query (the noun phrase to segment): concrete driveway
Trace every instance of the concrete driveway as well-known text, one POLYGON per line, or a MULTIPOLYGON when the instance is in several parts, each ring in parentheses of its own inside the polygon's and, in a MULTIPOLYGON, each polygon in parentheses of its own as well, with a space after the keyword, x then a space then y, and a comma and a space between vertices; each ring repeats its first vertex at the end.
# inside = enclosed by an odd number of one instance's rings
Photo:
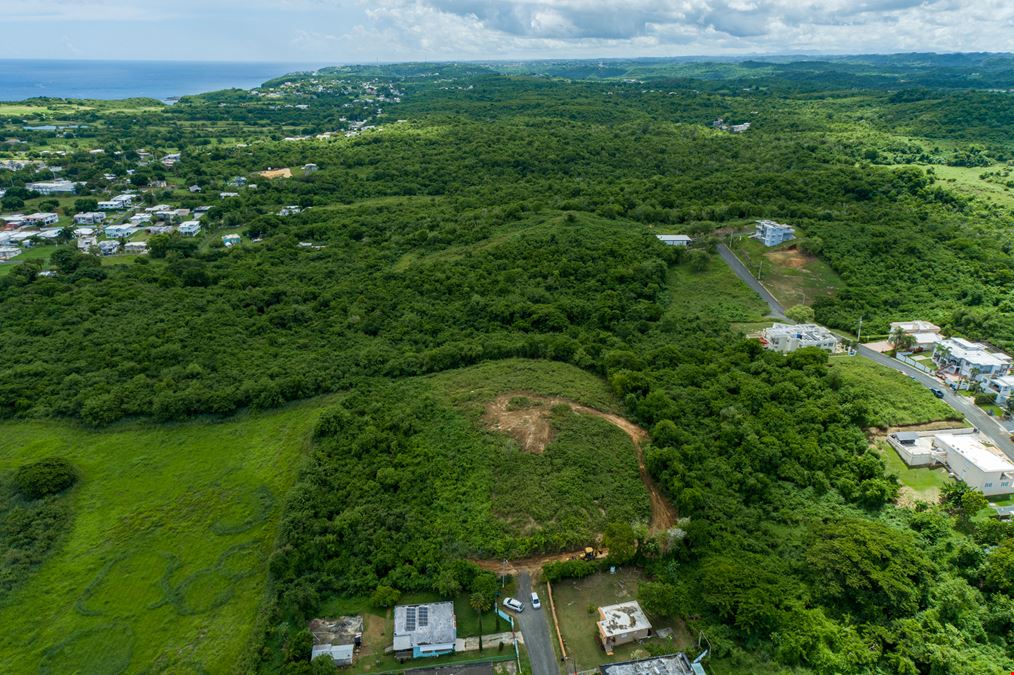
MULTIPOLYGON (((521 572, 517 579, 517 598, 525 604, 524 612, 514 614, 521 630, 532 668, 532 675, 559 675, 560 669, 552 643, 549 621, 546 615, 548 608, 544 603, 542 609, 534 609, 531 604, 532 581, 528 572, 521 572)), ((540 595, 540 599, 545 603, 546 599, 540 595)))

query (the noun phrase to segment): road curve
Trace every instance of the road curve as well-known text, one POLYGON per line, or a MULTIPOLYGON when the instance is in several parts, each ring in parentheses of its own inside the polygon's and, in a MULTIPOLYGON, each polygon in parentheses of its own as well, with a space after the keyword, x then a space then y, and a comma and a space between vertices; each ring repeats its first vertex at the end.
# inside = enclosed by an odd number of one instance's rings
MULTIPOLYGON (((944 392, 943 400, 958 413, 968 419, 982 434, 988 438, 1009 457, 1014 461, 1014 445, 1008 432, 997 422, 979 408, 967 397, 956 395, 938 379, 904 363, 861 345, 858 349, 858 355, 907 375, 929 389, 939 389, 944 392)), ((781 320, 787 320, 782 305, 753 276, 737 257, 723 244, 718 244, 718 250, 720 255, 733 272, 762 298, 768 304, 772 316, 781 320)))

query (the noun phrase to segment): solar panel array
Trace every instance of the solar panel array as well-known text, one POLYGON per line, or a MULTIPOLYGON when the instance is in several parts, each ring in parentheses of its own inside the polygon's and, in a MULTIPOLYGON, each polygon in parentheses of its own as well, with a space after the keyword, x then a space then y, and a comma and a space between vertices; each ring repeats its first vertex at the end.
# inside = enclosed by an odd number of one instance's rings
POLYGON ((416 607, 406 607, 406 619, 405 630, 409 632, 414 631, 416 627, 416 607))
POLYGON ((419 627, 424 627, 428 626, 428 607, 423 606, 418 608, 418 623, 419 627))

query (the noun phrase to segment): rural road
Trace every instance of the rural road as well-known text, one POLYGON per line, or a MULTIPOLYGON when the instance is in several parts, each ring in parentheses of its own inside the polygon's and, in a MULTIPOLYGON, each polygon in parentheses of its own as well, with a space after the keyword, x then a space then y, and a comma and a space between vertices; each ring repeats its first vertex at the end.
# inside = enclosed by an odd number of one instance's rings
MULTIPOLYGON (((531 604, 532 583, 530 575, 526 572, 521 572, 517 579, 517 598, 525 604, 525 611, 515 615, 522 633, 532 667, 532 675, 559 675, 560 669, 552 643, 552 637, 548 620, 545 613, 549 611, 545 603, 541 609, 534 609, 531 604)), ((540 597, 544 604, 547 599, 540 597)))
MULTIPOLYGON (((949 388, 936 378, 897 360, 861 345, 858 349, 858 355, 907 375, 929 389, 941 389, 944 393, 943 401, 971 422, 973 426, 989 439, 1009 457, 1014 461, 1014 443, 1010 439, 1010 434, 998 423, 971 402, 970 398, 953 394, 949 388)), ((734 273, 761 297, 769 306, 771 315, 780 320, 787 320, 782 305, 759 283, 739 260, 723 243, 718 246, 720 255, 734 273)))

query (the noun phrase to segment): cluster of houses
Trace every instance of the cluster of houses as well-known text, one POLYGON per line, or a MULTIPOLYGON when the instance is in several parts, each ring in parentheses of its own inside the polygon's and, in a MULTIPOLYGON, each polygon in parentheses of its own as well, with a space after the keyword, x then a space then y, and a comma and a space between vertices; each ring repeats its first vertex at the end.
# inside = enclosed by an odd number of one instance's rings
POLYGON ((1014 393, 1014 375, 1010 375, 1014 358, 987 345, 956 337, 948 338, 942 335, 940 327, 926 321, 891 322, 891 340, 897 344, 902 342, 902 336, 910 336, 904 343, 908 352, 929 352, 937 373, 955 389, 969 389, 976 388, 995 395, 996 404, 1004 407, 1014 393))
POLYGON ((1014 492, 1014 463, 1008 457, 973 428, 959 428, 946 430, 926 431, 901 431, 890 434, 887 440, 909 467, 928 467, 943 464, 958 479, 988 496, 1007 494, 1014 492))

